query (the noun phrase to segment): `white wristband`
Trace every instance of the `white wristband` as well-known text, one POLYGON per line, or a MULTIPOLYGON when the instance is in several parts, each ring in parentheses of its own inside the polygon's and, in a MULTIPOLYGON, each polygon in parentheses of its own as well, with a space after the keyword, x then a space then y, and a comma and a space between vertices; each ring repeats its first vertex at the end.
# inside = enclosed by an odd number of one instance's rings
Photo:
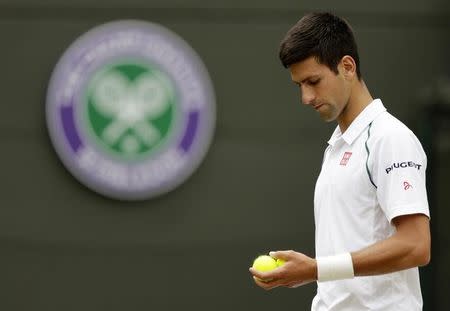
POLYGON ((317 264, 318 281, 320 282, 352 278, 354 277, 354 274, 352 258, 350 253, 345 253, 326 257, 320 257, 316 258, 317 264))

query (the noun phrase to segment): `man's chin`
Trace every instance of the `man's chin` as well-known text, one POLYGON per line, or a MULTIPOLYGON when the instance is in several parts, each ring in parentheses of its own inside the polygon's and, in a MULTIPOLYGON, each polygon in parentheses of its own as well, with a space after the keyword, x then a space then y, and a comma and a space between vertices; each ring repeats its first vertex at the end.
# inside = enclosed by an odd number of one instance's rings
POLYGON ((332 116, 324 114, 320 114, 320 117, 324 122, 328 123, 336 120, 336 118, 332 116))

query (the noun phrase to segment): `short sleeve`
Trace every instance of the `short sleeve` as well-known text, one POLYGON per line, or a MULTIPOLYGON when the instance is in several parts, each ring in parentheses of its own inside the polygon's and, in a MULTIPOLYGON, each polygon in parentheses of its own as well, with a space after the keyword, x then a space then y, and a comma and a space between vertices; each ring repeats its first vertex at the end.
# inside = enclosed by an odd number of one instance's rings
POLYGON ((379 138, 372 153, 373 159, 373 176, 374 182, 377 188, 377 197, 380 205, 386 216, 389 221, 398 216, 412 214, 424 214, 429 217, 429 211, 426 187, 426 174, 427 158, 419 141, 415 135, 407 128, 400 128, 379 138))

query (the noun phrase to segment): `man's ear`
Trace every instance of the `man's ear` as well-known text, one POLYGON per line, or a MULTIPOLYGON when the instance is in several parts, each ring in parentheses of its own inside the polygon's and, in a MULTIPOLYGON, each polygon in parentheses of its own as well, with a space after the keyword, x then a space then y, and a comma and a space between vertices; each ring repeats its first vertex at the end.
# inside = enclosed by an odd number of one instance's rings
POLYGON ((356 75, 356 63, 354 59, 351 56, 347 55, 346 55, 342 57, 342 58, 339 65, 340 65, 345 78, 349 79, 353 79, 356 75))

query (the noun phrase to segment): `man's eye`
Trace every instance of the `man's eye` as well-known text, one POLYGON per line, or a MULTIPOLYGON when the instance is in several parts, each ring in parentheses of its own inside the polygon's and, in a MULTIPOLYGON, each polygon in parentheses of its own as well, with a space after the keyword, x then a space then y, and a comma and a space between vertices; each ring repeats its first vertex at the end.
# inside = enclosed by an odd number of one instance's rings
POLYGON ((312 85, 317 85, 320 81, 320 79, 318 79, 316 80, 310 81, 309 84, 312 85))

